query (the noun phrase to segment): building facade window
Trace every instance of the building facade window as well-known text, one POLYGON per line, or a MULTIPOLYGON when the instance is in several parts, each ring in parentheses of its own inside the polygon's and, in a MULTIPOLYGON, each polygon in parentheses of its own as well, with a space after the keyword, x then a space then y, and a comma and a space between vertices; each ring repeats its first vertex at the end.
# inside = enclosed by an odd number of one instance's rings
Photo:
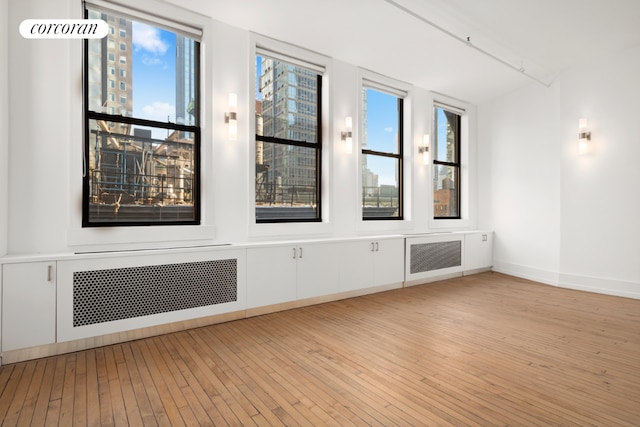
POLYGON ((362 145, 361 158, 362 190, 362 220, 403 219, 402 191, 403 183, 403 97, 364 85, 362 89, 362 106, 361 137, 362 145))
POLYGON ((84 128, 83 227, 114 226, 200 224, 200 166, 199 37, 187 37, 177 30, 172 32, 166 25, 155 27, 151 18, 145 18, 143 23, 97 6, 88 5, 85 14, 86 18, 118 22, 122 28, 116 40, 121 49, 118 88, 109 77, 113 68, 107 68, 105 59, 114 60, 107 39, 89 39, 84 41, 84 93, 85 119, 84 128), (154 54, 165 64, 175 64, 174 69, 143 62, 144 55, 154 54), (178 112, 174 100, 187 97, 192 100, 188 112, 178 112), (189 44, 194 54, 186 58, 179 56, 176 47, 178 43, 189 44), (135 34, 138 30, 155 40, 155 44, 137 44, 135 34), (190 118, 179 125, 175 117, 180 114, 188 114, 190 118), (162 45, 162 49, 151 52, 152 46, 162 45), (159 87, 154 83, 159 77, 164 83, 159 87))
POLYGON ((448 110, 442 107, 434 106, 434 133, 432 146, 433 170, 433 205, 434 219, 461 219, 460 197, 461 167, 460 155, 461 139, 461 115, 456 112, 448 110))
POLYGON ((322 137, 321 133, 322 73, 315 69, 281 59, 258 53, 256 57, 256 137, 255 186, 255 214, 257 223, 276 222, 304 222, 321 221, 321 181, 322 137))

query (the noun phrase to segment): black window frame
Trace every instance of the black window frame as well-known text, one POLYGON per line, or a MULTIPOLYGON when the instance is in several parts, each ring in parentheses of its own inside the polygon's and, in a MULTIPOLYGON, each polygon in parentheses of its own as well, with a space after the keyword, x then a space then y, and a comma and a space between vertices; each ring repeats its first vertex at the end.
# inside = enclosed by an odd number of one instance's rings
MULTIPOLYGON (((387 92, 373 87, 369 87, 365 85, 363 89, 370 89, 396 96, 398 101, 398 153, 392 153, 362 148, 361 151, 362 156, 369 155, 379 156, 398 160, 398 216, 364 216, 364 200, 361 208, 363 221, 386 221, 403 220, 404 206, 403 188, 404 174, 403 160, 404 142, 404 97, 396 94, 387 92)), ((362 170, 360 170, 360 175, 362 175, 362 170)), ((361 163, 360 168, 363 168, 361 163)))
MULTIPOLYGON (((89 45, 90 39, 85 39, 82 44, 83 54, 83 160, 82 207, 82 228, 150 226, 185 225, 201 225, 201 125, 201 73, 200 69, 201 57, 200 40, 194 39, 194 71, 195 97, 194 104, 196 113, 194 125, 187 125, 170 122, 163 122, 120 115, 92 111, 89 107, 89 45), (91 120, 102 121, 135 126, 151 127, 193 134, 193 178, 191 182, 191 191, 193 199, 193 219, 131 221, 108 221, 90 220, 90 208, 91 182, 89 169, 90 159, 90 146, 91 120)), ((89 9, 97 11, 108 16, 117 16, 121 23, 130 17, 123 18, 119 12, 113 11, 108 11, 85 4, 84 9, 85 20, 89 18, 89 9)), ((104 55, 103 66, 109 62, 104 55)), ((153 25, 153 19, 149 22, 153 25)))
MULTIPOLYGON (((434 105, 434 129, 436 129, 437 121, 437 110, 440 109, 447 113, 455 115, 454 128, 453 130, 455 146, 455 158, 453 162, 437 160, 434 152, 433 159, 434 170, 433 171, 433 180, 437 175, 437 167, 440 166, 452 167, 455 171, 455 176, 456 190, 455 194, 457 203, 457 214, 453 216, 437 216, 434 208, 433 215, 434 220, 459 220, 462 218, 461 214, 462 210, 461 195, 461 132, 462 114, 438 105, 434 105)), ((431 187, 432 194, 434 194, 435 188, 431 187)), ((434 149, 437 150, 436 144, 434 144, 434 149)), ((432 209, 435 206, 432 202, 432 209)), ((433 134, 435 139, 435 133, 437 130, 433 134)))
MULTIPOLYGON (((316 142, 311 142, 301 141, 293 139, 282 138, 270 136, 259 135, 256 126, 255 145, 259 141, 266 143, 271 143, 286 146, 294 146, 306 148, 311 148, 316 150, 315 162, 316 174, 315 185, 316 202, 315 217, 291 217, 287 218, 283 217, 270 217, 259 218, 257 213, 258 207, 255 195, 253 200, 256 224, 279 223, 313 223, 322 222, 322 168, 323 146, 322 121, 323 104, 322 100, 323 86, 323 74, 311 68, 300 65, 300 61, 290 61, 269 55, 268 53, 256 52, 255 57, 260 57, 267 58, 284 63, 316 72, 316 130, 316 142)), ((258 172, 256 168, 255 173, 256 177, 258 172)), ((261 77, 256 75, 256 80, 261 77)))

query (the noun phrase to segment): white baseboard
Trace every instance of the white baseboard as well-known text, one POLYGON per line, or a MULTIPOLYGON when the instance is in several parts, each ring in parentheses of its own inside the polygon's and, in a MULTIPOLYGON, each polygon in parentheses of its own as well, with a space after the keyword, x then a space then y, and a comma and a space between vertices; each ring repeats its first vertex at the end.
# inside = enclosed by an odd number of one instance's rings
POLYGON ((613 279, 567 274, 560 274, 560 286, 571 289, 586 291, 629 298, 640 299, 640 282, 632 282, 613 279))
POLYGON ((527 266, 494 260, 493 267, 493 271, 517 277, 555 286, 559 286, 559 273, 527 266))
POLYGON ((640 282, 634 282, 605 278, 570 274, 555 272, 516 264, 494 261, 493 271, 521 278, 564 288, 585 291, 629 298, 640 299, 640 282))

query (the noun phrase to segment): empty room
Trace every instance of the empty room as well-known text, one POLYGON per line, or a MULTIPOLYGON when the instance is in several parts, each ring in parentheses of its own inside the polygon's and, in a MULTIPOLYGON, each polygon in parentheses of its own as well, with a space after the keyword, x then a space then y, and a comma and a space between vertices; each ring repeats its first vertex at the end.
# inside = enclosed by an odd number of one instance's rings
POLYGON ((211 425, 640 426, 640 223, 640 136, 640 4, 635 0, 329 0, 320 2, 188 0, 1 0, 0 9, 0 425, 211 425))

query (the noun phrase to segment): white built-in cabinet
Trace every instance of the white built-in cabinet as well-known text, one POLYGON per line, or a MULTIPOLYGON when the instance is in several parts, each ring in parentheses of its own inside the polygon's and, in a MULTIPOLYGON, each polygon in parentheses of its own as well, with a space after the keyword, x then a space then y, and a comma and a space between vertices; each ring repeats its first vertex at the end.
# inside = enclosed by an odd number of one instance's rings
POLYGON ((464 236, 464 269, 465 273, 470 273, 490 268, 493 264, 493 233, 489 231, 476 231, 472 232, 466 232, 464 236))
POLYGON ((340 265, 340 292, 404 282, 404 238, 382 238, 380 239, 368 239, 342 243, 340 247, 341 256, 340 265))
POLYGON ((289 244, 254 247, 247 249, 247 308, 252 308, 282 303, 318 296, 332 294, 338 292, 338 282, 339 278, 338 265, 340 258, 337 244, 332 243, 308 242, 289 244))
POLYGON ((44 261, 42 262, 30 262, 10 264, 4 264, 2 270, 2 332, 1 336, 2 344, 2 352, 55 343, 56 339, 56 261, 44 261))
POLYGON ((395 284, 401 285, 404 279, 404 237, 390 238, 359 239, 348 241, 318 242, 309 242, 251 247, 247 249, 247 309, 289 302, 302 299, 335 294, 384 285, 395 284))

